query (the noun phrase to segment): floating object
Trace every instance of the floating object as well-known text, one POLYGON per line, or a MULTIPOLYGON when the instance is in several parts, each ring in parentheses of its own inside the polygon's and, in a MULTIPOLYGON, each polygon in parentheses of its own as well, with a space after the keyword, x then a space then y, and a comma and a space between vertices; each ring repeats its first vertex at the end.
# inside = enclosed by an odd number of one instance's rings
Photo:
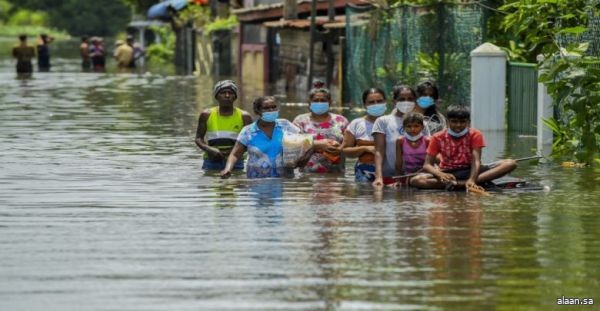
POLYGON ((477 185, 473 185, 466 188, 467 193, 472 192, 470 193, 475 193, 480 194, 486 196, 490 196, 492 195, 483 188, 483 187, 477 185))
POLYGON ((561 165, 562 167, 573 168, 583 168, 587 166, 587 164, 585 163, 580 163, 569 161, 565 161, 567 162, 562 162, 561 165))

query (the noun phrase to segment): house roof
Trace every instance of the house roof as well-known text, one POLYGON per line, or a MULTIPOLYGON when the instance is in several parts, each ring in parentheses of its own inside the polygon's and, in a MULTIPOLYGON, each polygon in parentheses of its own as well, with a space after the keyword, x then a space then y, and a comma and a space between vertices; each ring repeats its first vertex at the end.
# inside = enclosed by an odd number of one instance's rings
MULTIPOLYGON (((275 3, 277 4, 263 5, 247 8, 235 9, 230 12, 237 15, 238 20, 241 22, 253 22, 264 20, 269 20, 281 18, 283 15, 283 3, 275 3)), ((311 0, 297 0, 297 14, 310 13, 311 0)), ((334 0, 334 8, 342 8, 346 6, 346 4, 364 4, 365 0, 334 0)), ((327 0, 317 0, 317 10, 326 10, 329 4, 327 0)))
MULTIPOLYGON (((301 29, 310 28, 310 19, 299 19, 289 20, 281 19, 276 21, 268 21, 263 23, 266 27, 271 28, 297 28, 301 29)), ((327 25, 339 24, 341 23, 345 25, 345 15, 339 15, 335 17, 334 21, 329 21, 327 17, 320 16, 315 19, 316 25, 327 27, 327 25)))

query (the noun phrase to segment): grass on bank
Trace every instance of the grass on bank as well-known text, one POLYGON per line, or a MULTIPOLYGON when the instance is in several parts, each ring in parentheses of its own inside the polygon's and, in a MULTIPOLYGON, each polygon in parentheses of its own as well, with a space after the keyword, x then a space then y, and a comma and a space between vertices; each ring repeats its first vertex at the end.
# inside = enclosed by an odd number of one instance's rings
POLYGON ((69 39, 71 38, 69 34, 63 31, 51 28, 40 26, 26 26, 8 25, 4 25, 0 24, 0 37, 13 37, 16 39, 19 35, 24 34, 31 38, 35 38, 44 33, 57 39, 69 39))

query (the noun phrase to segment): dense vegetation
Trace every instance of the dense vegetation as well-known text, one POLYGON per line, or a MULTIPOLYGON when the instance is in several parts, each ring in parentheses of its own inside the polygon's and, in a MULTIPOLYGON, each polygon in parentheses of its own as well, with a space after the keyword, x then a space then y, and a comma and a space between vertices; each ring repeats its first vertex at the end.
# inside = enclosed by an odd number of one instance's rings
POLYGON ((500 9, 507 13, 502 24, 506 31, 517 35, 526 54, 542 55, 545 59, 539 66, 542 74, 540 81, 546 84, 558 112, 557 116, 546 121, 546 125, 552 129, 555 135, 553 152, 556 157, 578 161, 583 163, 600 165, 600 56, 597 45, 600 39, 596 28, 596 35, 582 37, 582 35, 591 31, 594 26, 589 21, 600 18, 600 0, 528 0, 526 1, 510 1, 500 9), (595 45, 595 51, 589 51, 591 43, 595 45))
POLYGON ((0 0, 4 4, 0 5, 0 15, 7 15, 10 23, 10 18, 15 18, 19 16, 30 16, 33 23, 28 23, 27 26, 35 26, 36 21, 43 21, 43 26, 47 26, 65 31, 72 35, 78 35, 89 34, 105 36, 109 36, 123 30, 130 18, 131 12, 130 8, 121 0, 84 1, 78 0, 0 0), (2 10, 3 6, 8 10, 2 10))

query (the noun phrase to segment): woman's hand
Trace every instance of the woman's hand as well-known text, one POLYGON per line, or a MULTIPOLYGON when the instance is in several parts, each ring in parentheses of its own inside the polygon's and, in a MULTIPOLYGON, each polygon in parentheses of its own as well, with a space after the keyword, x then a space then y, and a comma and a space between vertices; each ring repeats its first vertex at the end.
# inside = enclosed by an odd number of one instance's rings
POLYGON ((373 181, 372 185, 373 187, 381 189, 384 185, 383 180, 382 178, 377 178, 373 181))
POLYGON ((226 179, 230 177, 231 175, 231 169, 227 168, 223 169, 220 173, 220 177, 223 179, 226 179))

